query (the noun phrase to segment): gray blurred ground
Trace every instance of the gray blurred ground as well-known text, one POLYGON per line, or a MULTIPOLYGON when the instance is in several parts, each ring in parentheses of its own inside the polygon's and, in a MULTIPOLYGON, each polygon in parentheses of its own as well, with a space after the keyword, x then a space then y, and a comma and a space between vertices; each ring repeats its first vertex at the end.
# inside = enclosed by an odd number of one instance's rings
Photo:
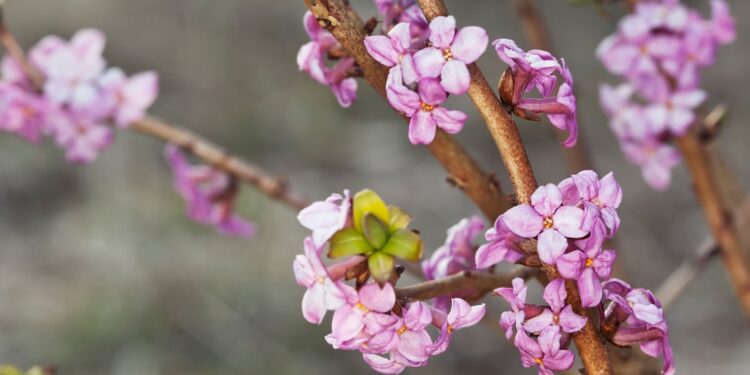
MULTIPOLYGON (((311 326, 302 319, 299 307, 302 291, 294 282, 290 266, 305 233, 295 221, 295 213, 246 189, 238 209, 259 223, 260 234, 252 240, 227 239, 184 219, 181 199, 173 192, 159 142, 122 132, 115 145, 90 167, 69 167, 56 149, 29 145, 7 135, 0 138, 0 362, 58 364, 64 374, 148 375, 153 374, 336 374, 371 373, 355 352, 335 352, 322 340, 328 326, 311 326)), ((340 109, 328 91, 297 71, 294 56, 306 37, 301 27, 302 1, 216 0, 9 0, 6 15, 21 42, 27 47, 50 32, 68 37, 80 27, 100 27, 108 36, 108 61, 131 72, 155 68, 161 75, 162 93, 152 113, 188 126, 270 170, 290 176, 292 184, 317 199, 337 190, 370 187, 414 214, 431 249, 443 242, 445 228, 476 211, 467 199, 443 182, 445 174, 425 150, 409 145, 404 125, 375 93, 362 83, 357 104, 347 110, 340 109)), ((541 0, 557 48, 573 69, 579 94, 579 118, 600 172, 614 170, 625 191, 619 237, 622 263, 636 285, 655 288, 671 269, 694 250, 707 231, 683 170, 678 167, 672 188, 664 194, 645 187, 638 170, 624 161, 596 101, 598 82, 613 80, 592 56, 598 41, 613 30, 615 18, 599 18, 591 7, 571 7, 563 1, 541 0)), ((668 312, 680 374, 744 374, 750 372, 750 332, 734 301, 721 265, 716 261, 668 312)), ((714 103, 727 103, 732 115, 721 141, 725 155, 747 186, 750 108, 747 104, 750 2, 729 1, 739 22, 738 42, 722 50, 718 63, 706 73, 704 85, 714 103)), ((417 374, 512 374, 523 373, 514 350, 489 323, 459 334, 449 352, 432 360, 429 367, 409 372, 417 374)), ((509 1, 447 1, 461 23, 485 26, 492 38, 509 37, 528 47, 509 1)), ((556 182, 568 174, 545 125, 523 123, 521 130, 540 181, 556 182)), ((485 167, 504 175, 492 141, 465 97, 452 102, 472 116, 459 138, 485 167)), ((489 49, 480 64, 492 82, 504 67, 489 49)), ((365 15, 374 10, 368 0, 352 1, 365 15)), ((494 320, 503 303, 489 300, 494 320)))

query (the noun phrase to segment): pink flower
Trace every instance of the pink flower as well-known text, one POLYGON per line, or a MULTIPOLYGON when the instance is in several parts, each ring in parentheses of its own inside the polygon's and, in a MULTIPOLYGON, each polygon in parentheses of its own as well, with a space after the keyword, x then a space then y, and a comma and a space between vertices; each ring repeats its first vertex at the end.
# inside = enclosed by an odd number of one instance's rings
POLYGON ((611 171, 600 180, 596 172, 589 170, 585 170, 562 181, 558 186, 563 195, 563 203, 569 205, 575 205, 582 204, 585 211, 591 211, 586 213, 587 217, 593 216, 594 220, 602 220, 605 225, 610 232, 610 237, 614 235, 620 224, 620 219, 616 210, 622 202, 622 190, 611 171))
POLYGON ((459 298, 452 298, 449 312, 447 315, 443 312, 439 310, 432 310, 433 324, 441 328, 441 333, 435 343, 430 349, 432 355, 437 355, 447 350, 451 340, 453 332, 460 329, 469 327, 479 323, 485 314, 486 308, 484 304, 472 306, 467 302, 459 298))
POLYGON ((659 101, 655 101, 646 108, 645 114, 655 133, 659 133, 663 131, 667 131, 676 136, 680 136, 685 134, 695 119, 694 109, 700 105, 706 98, 706 94, 701 90, 696 89, 692 90, 680 90, 661 97, 659 101))
POLYGON ((355 65, 354 59, 350 57, 342 57, 339 62, 330 68, 325 65, 325 60, 329 51, 338 44, 334 37, 328 32, 320 27, 316 18, 309 11, 304 14, 303 24, 311 41, 301 47, 297 56, 297 63, 300 70, 309 74, 313 79, 322 84, 330 87, 341 107, 348 107, 356 100, 357 82, 354 78, 349 77, 349 72, 355 65))
POLYGON ((39 143, 47 127, 47 114, 52 106, 44 99, 30 93, 14 84, 0 83, 0 129, 17 135, 30 142, 39 143))
POLYGON ((356 293, 351 293, 348 297, 346 303, 335 311, 332 320, 332 333, 326 336, 326 340, 336 349, 352 350, 358 348, 376 334, 385 330, 397 321, 389 314, 395 303, 395 294, 393 288, 390 284, 385 284, 382 288, 376 283, 371 283, 364 286, 356 293))
POLYGON ((499 288, 494 290, 494 294, 498 295, 505 299, 511 306, 511 311, 506 311, 501 314, 500 325, 506 333, 506 338, 509 339, 513 336, 513 328, 520 330, 525 318, 525 313, 527 288, 525 282, 522 278, 517 277, 512 280, 512 288, 499 288))
POLYGON ((639 344, 642 351, 646 354, 655 358, 663 355, 664 363, 662 374, 671 375, 675 374, 675 364, 669 339, 669 330, 666 320, 664 319, 662 306, 650 290, 639 288, 633 288, 628 284, 618 279, 611 279, 603 284, 605 298, 613 302, 605 311, 605 317, 615 317, 619 323, 619 327, 612 340, 619 345, 630 345, 639 344))
POLYGON ((117 125, 121 128, 126 128, 132 123, 141 119, 144 117, 146 109, 152 105, 158 94, 158 75, 153 71, 138 73, 130 77, 126 77, 124 72, 118 68, 110 68, 100 77, 99 84, 103 92, 99 95, 108 96, 112 102, 113 108, 112 118, 117 125))
POLYGON ((538 244, 537 248, 540 259, 547 264, 554 264, 557 258, 562 255, 568 246, 567 238, 581 238, 589 232, 582 227, 584 223, 584 211, 578 207, 562 205, 562 194, 555 184, 548 184, 539 188, 531 195, 531 204, 522 204, 512 208, 501 216, 505 224, 515 235, 527 238, 538 237, 538 244))
POLYGON ((541 334, 538 339, 538 343, 529 337, 525 332, 521 330, 517 334, 513 344, 519 349, 523 366, 527 368, 537 366, 540 375, 553 375, 553 371, 565 371, 572 367, 574 360, 574 355, 570 350, 560 349, 560 333, 550 330, 541 334))
MULTIPOLYGON (((510 98, 502 97, 504 104, 511 106, 514 113, 525 118, 536 120, 540 114, 546 114, 551 123, 560 130, 569 131, 569 136, 563 144, 567 147, 572 147, 577 141, 578 128, 576 116, 576 100, 573 90, 573 80, 572 75, 565 63, 564 59, 561 59, 562 64, 558 63, 557 59, 548 52, 539 50, 523 51, 511 39, 498 39, 492 43, 499 57, 510 66, 510 71, 512 75, 512 94, 510 98), (539 98, 523 98, 524 93, 536 88, 543 97, 539 98), (555 96, 551 95, 557 81, 554 72, 559 72, 563 79, 555 96)), ((501 85, 507 84, 504 78, 501 85)), ((501 92, 505 90, 502 86, 501 92)))
POLYGON ((733 42, 736 36, 736 27, 734 18, 732 17, 726 1, 722 0, 712 0, 710 1, 712 12, 712 23, 711 25, 714 36, 719 43, 726 44, 733 42))
POLYGON ((416 71, 410 50, 412 42, 412 36, 410 30, 410 24, 402 22, 393 27, 388 33, 388 36, 377 35, 375 36, 367 36, 364 43, 368 52, 375 60, 388 67, 397 66, 401 71, 404 83, 411 84, 417 81, 419 77, 416 71))
POLYGON ((165 148, 165 156, 174 176, 175 187, 185 200, 187 204, 187 215, 192 219, 200 223, 214 226, 218 232, 228 235, 234 235, 246 237, 252 236, 255 232, 255 226, 251 223, 233 213, 234 196, 236 192, 236 186, 226 174, 206 166, 190 166, 177 145, 167 144, 165 148))
POLYGON ((297 255, 294 261, 293 266, 295 277, 299 285, 307 288, 302 300, 302 307, 303 315, 308 322, 315 324, 321 324, 327 310, 334 310, 343 305, 346 301, 347 294, 345 290, 350 288, 339 281, 333 280, 330 276, 325 266, 320 259, 321 248, 315 245, 311 237, 307 237, 304 242, 304 255, 297 255))
POLYGON ((343 196, 339 194, 333 194, 324 201, 318 201, 303 209, 299 213, 297 217, 298 221, 305 227, 313 231, 312 236, 312 240, 316 246, 321 247, 338 231, 344 228, 348 223, 351 211, 351 198, 348 190, 344 190, 343 196))
POLYGON ((97 98, 96 80, 103 71, 106 64, 102 54, 105 42, 105 37, 100 31, 93 29, 85 29, 77 32, 71 39, 69 43, 61 43, 56 39, 50 39, 45 43, 33 48, 30 54, 34 62, 46 77, 44 89, 45 95, 52 101, 59 104, 68 104, 75 108, 84 108, 97 98), (38 53, 34 53, 37 48, 43 49, 38 53))
POLYGON ((658 140, 651 140, 640 143, 628 142, 623 143, 621 147, 630 161, 642 167, 642 174, 646 182, 655 189, 662 191, 668 189, 671 179, 671 169, 679 164, 680 156, 675 148, 667 144, 658 143, 658 140))
POLYGON ((581 298, 582 306, 587 307, 595 307, 601 302, 602 294, 602 288, 601 279, 606 279, 611 275, 613 264, 616 258, 615 250, 603 250, 602 245, 605 235, 605 230, 602 223, 598 223, 593 226, 590 237, 574 242, 579 249, 561 255, 557 260, 556 265, 561 276, 567 279, 576 280, 581 298))
POLYGON ((48 125, 58 147, 65 149, 67 158, 70 162, 78 164, 86 164, 92 162, 97 158, 98 154, 107 148, 112 144, 114 135, 112 129, 103 125, 97 121, 86 116, 78 115, 65 111, 59 111, 48 112, 47 122, 49 121, 48 125))
POLYGON ((518 236, 508 229, 501 216, 495 222, 494 226, 485 232, 485 239, 489 242, 478 248, 475 257, 476 267, 479 269, 487 268, 493 265, 504 261, 514 263, 524 257, 524 253, 520 246, 524 239, 518 236))
POLYGON ((405 311, 402 320, 400 320, 400 328, 396 329, 397 337, 397 343, 390 351, 390 355, 388 359, 369 353, 362 354, 364 359, 373 369, 382 373, 391 374, 396 374, 401 372, 405 367, 420 367, 426 365, 429 358, 432 353, 431 349, 434 343, 426 329, 433 319, 429 306, 421 302, 417 301, 410 304, 405 311))
POLYGON ((564 280, 560 279, 553 280, 545 287, 543 296, 545 300, 550 306, 550 308, 546 308, 538 315, 527 320, 523 325, 524 329, 531 333, 543 333, 549 330, 559 333, 561 330, 567 333, 574 333, 579 331, 583 328, 587 321, 587 317, 581 316, 573 312, 572 306, 565 303, 565 299, 567 296, 564 280))
POLYGON ((474 26, 465 27, 456 32, 456 22, 453 16, 440 16, 434 18, 430 23, 430 38, 431 46, 418 51, 414 56, 414 61, 417 71, 422 77, 433 78, 440 78, 440 83, 445 91, 452 94, 459 95, 466 93, 470 84, 470 78, 467 65, 476 61, 484 52, 487 46, 488 38, 484 29, 474 26))
POLYGON ((430 144, 434 138, 438 127, 452 134, 460 132, 467 118, 463 112, 447 109, 439 105, 447 101, 447 95, 437 80, 433 78, 422 78, 418 85, 418 93, 403 85, 400 70, 396 68, 391 68, 386 86, 388 100, 392 107, 410 118, 409 129, 409 139, 412 144, 430 144))

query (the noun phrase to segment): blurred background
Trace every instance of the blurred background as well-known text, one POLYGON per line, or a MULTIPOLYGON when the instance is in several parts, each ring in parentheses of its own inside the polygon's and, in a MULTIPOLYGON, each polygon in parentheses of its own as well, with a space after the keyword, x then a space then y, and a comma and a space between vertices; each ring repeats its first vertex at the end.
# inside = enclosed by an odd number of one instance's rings
MULTIPOLYGON (((237 211, 258 223, 259 235, 248 240, 223 237, 185 218, 183 200, 174 192, 159 142, 133 133, 119 132, 116 144, 89 167, 72 167, 52 145, 34 146, 4 134, 0 141, 0 361, 20 365, 57 364, 62 374, 90 375, 213 374, 333 374, 372 373, 356 352, 336 352, 322 340, 330 325, 314 326, 303 320, 299 306, 303 291, 294 281, 291 264, 307 232, 296 222, 296 212, 243 188, 237 211)), ((409 145, 404 124, 368 86, 361 82, 358 102, 347 110, 339 107, 330 91, 297 70, 295 58, 299 46, 307 41, 301 22, 305 7, 301 1, 219 0, 10 0, 5 13, 12 30, 27 48, 49 33, 69 38, 78 28, 97 27, 108 36, 107 60, 129 72, 156 69, 161 76, 161 94, 151 113, 205 135, 264 168, 289 177, 293 186, 316 200, 342 190, 369 187, 415 215, 414 227, 422 230, 429 252, 444 242, 446 229, 462 218, 479 213, 460 192, 445 183, 445 173, 424 148, 409 145)), ((686 257, 692 255, 708 232, 684 170, 678 166, 671 189, 661 194, 645 186, 638 169, 624 160, 597 102, 597 86, 601 81, 616 82, 593 56, 598 42, 613 31, 621 10, 614 7, 610 18, 602 17, 593 6, 577 7, 562 1, 540 0, 558 54, 566 59, 577 81, 579 120, 599 172, 614 171, 624 190, 619 234, 620 263, 632 284, 653 289, 686 257)), ((742 374, 750 367, 750 328, 742 317, 720 262, 715 260, 667 312, 680 374, 742 374)), ((746 187, 750 176, 748 154, 750 107, 747 103, 750 1, 729 0, 738 24, 738 41, 722 49, 716 65, 705 71, 703 88, 710 93, 709 104, 725 103, 731 115, 720 138, 721 151, 746 187)), ((407 371, 416 374, 524 374, 514 348, 500 336, 494 321, 505 303, 488 298, 490 322, 461 332, 448 352, 431 360, 429 367, 407 371)), ((487 29, 491 38, 513 37, 522 48, 529 48, 510 0, 447 1, 461 25, 476 24, 487 29)), ((568 175, 557 143, 552 138, 546 124, 520 122, 521 131, 540 182, 557 182, 568 175)), ((507 191, 509 186, 492 139, 466 97, 450 99, 471 116, 459 139, 487 170, 496 171, 507 191)), ((479 63, 492 83, 505 67, 489 48, 479 63)), ((364 17, 376 14, 369 0, 351 1, 364 17)), ((706 0, 687 2, 706 12, 706 0)))

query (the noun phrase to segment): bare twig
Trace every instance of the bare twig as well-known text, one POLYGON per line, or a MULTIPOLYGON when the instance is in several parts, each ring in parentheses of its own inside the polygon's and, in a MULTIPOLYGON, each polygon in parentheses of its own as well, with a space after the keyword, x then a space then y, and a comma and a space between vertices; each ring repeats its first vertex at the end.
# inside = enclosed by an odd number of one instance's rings
POLYGON ((256 166, 243 160, 236 156, 229 153, 219 146, 186 129, 171 125, 158 119, 149 116, 131 124, 130 129, 176 145, 193 154, 215 168, 231 174, 241 181, 259 190, 270 198, 283 203, 297 210, 305 207, 310 204, 301 194, 291 189, 284 179, 275 177, 256 166))
POLYGON ((745 315, 750 319, 750 265, 746 259, 736 226, 734 222, 735 218, 732 211, 722 197, 721 188, 711 164, 709 154, 706 148, 706 144, 700 141, 698 132, 694 129, 687 134, 676 139, 677 145, 685 161, 686 166, 690 174, 697 199, 701 205, 713 236, 721 250, 723 260, 738 299, 745 315))
MULTIPOLYGON (((537 189, 537 183, 518 130, 510 115, 504 109, 477 65, 472 63, 469 67, 471 78, 471 83, 468 94, 483 118, 498 148, 509 174, 518 200, 523 203, 528 203, 531 195, 537 189)), ((612 373, 605 345, 590 318, 583 329, 574 336, 574 341, 587 373, 591 375, 603 375, 612 373)), ((431 20, 436 17, 448 15, 448 11, 442 0, 417 0, 427 19, 431 20)), ((578 314, 586 314, 585 309, 582 308, 577 286, 574 281, 566 281, 566 287, 568 295, 567 300, 578 314)), ((550 280, 556 276, 552 270, 546 270, 550 280)))
MULTIPOLYGON (((445 169, 452 180, 462 182, 457 184, 484 214, 491 222, 509 207, 508 203, 501 191, 499 184, 492 175, 487 173, 480 168, 478 164, 453 138, 439 128, 437 134, 432 143, 426 147, 445 169)), ((386 96, 385 86, 387 75, 387 68, 376 61, 368 54, 364 45, 366 34, 364 30, 364 24, 357 14, 342 0, 305 0, 306 5, 315 16, 332 34, 343 46, 355 60, 362 70, 365 78, 372 87, 382 96, 386 96)))
POLYGON ((396 295, 401 300, 426 300, 440 296, 450 295, 460 291, 471 290, 478 296, 483 295, 497 288, 510 286, 513 279, 519 277, 526 279, 534 274, 535 270, 524 267, 520 267, 504 275, 478 271, 465 271, 440 279, 428 281, 401 288, 396 288, 396 295))
POLYGON ((694 256, 686 260, 667 277, 656 291, 656 295, 664 309, 668 308, 704 268, 714 256, 719 253, 719 249, 712 237, 708 237, 703 242, 694 256))

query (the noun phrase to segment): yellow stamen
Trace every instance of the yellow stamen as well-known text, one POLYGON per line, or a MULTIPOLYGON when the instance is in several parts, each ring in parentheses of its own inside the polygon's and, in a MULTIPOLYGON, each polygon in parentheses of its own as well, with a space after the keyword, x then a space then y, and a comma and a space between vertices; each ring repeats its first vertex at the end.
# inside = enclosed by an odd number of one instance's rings
POLYGON ((421 109, 426 112, 431 112, 434 108, 434 106, 423 102, 421 104, 421 109))
POLYGON ((535 358, 534 361, 537 365, 542 365, 543 363, 542 359, 540 358, 535 358))
POLYGON ((403 326, 397 330, 396 333, 399 335, 401 335, 407 331, 407 327, 405 326, 403 326))
POLYGON ((358 303, 354 306, 359 309, 365 313, 369 312, 369 309, 367 307, 360 303, 358 303))
POLYGON ((557 315, 553 315, 553 324, 558 325, 559 325, 560 319, 561 318, 557 315))
POLYGON ((447 332, 448 334, 452 334, 452 333, 454 329, 454 327, 450 324, 448 324, 447 327, 447 332))
POLYGON ((591 267, 593 264, 593 259, 589 259, 591 258, 587 259, 585 263, 585 267, 591 267))
POLYGON ((453 58, 453 56, 452 51, 448 48, 444 49, 442 49, 442 53, 445 60, 448 61, 452 60, 453 58))
POLYGON ((544 220, 544 226, 546 229, 550 229, 553 228, 553 219, 550 217, 545 217, 544 220))

